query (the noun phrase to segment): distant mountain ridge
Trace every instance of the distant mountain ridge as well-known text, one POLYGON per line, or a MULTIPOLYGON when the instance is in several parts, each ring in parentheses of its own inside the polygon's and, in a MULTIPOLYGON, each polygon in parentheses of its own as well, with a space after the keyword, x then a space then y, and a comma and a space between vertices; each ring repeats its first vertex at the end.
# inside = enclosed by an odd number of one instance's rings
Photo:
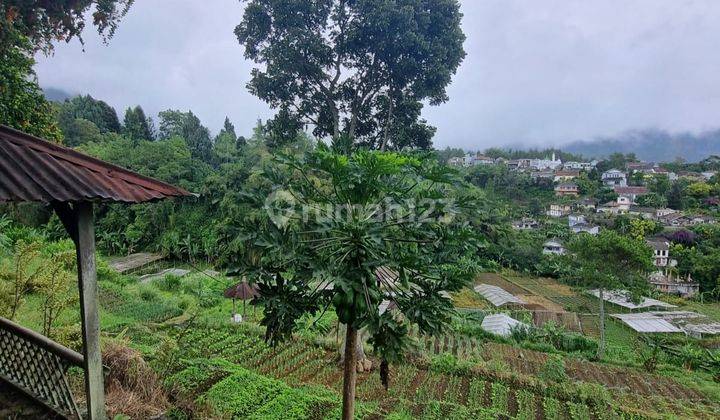
POLYGON ((700 133, 670 133, 663 130, 649 129, 630 131, 617 136, 599 138, 592 141, 578 141, 563 145, 559 147, 564 151, 576 154, 580 154, 586 157, 599 158, 605 157, 615 152, 628 153, 635 153, 638 158, 645 161, 662 162, 670 162, 675 160, 679 157, 689 162, 697 162, 711 155, 720 155, 720 129, 713 130, 700 133))
POLYGON ((73 94, 66 91, 60 88, 52 87, 44 87, 43 90, 44 95, 48 101, 62 102, 75 96, 78 94, 73 94))

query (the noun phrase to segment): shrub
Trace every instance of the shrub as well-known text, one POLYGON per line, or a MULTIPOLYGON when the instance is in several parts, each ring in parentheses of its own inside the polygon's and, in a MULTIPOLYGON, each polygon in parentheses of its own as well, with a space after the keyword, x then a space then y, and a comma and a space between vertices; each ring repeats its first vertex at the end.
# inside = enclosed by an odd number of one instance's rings
POLYGON ((148 287, 142 287, 139 291, 139 295, 141 299, 147 302, 153 302, 159 300, 159 296, 157 291, 151 287, 147 286, 148 287))
POLYGON ((161 290, 166 291, 175 291, 180 289, 181 283, 181 279, 178 275, 168 274, 163 277, 164 278, 159 279, 155 282, 156 286, 161 290))
POLYGON ((568 380, 563 359, 557 355, 551 355, 543 366, 538 374, 540 378, 547 382, 558 383, 565 382, 568 380))

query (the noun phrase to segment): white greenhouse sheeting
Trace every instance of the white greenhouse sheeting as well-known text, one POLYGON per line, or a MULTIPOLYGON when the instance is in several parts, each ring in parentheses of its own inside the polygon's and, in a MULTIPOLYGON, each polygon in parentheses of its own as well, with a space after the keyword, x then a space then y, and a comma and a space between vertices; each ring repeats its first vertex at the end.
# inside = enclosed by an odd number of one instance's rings
POLYGON ((474 287, 474 290, 497 307, 504 305, 508 303, 525 304, 523 300, 511 294, 505 290, 497 286, 485 284, 481 284, 474 287))
POLYGON ((641 313, 637 314, 613 314, 612 316, 621 320, 632 329, 638 332, 645 333, 682 333, 683 330, 673 325, 667 321, 651 313, 641 313))
MULTIPOLYGON (((678 306, 650 298, 641 298, 643 299, 638 305, 629 300, 629 292, 622 290, 615 290, 613 291, 604 291, 603 296, 604 300, 611 303, 630 309, 638 309, 656 307, 674 308, 678 306)), ((599 290, 591 290, 587 293, 599 298, 599 290)))
POLYGON ((505 314, 494 314, 485 316, 481 324, 481 328, 486 331, 495 334, 505 337, 510 336, 512 327, 520 327, 529 328, 528 325, 514 319, 505 314))
POLYGON ((716 323, 700 324, 686 324, 682 326, 682 329, 692 336, 713 335, 720 334, 720 323, 714 322, 716 323))

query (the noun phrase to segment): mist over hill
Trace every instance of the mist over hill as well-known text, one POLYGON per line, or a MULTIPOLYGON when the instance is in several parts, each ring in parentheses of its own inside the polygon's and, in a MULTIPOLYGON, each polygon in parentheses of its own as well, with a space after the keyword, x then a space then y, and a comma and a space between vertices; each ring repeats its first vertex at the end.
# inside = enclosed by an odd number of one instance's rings
POLYGON ((66 91, 60 88, 52 87, 44 87, 42 88, 45 98, 50 101, 62 102, 73 97, 77 95, 66 91))
POLYGON ((577 141, 561 146, 564 151, 589 157, 601 158, 615 152, 628 153, 635 153, 638 158, 645 161, 664 162, 673 161, 679 157, 689 162, 696 162, 714 154, 720 154, 720 129, 713 130, 700 133, 671 133, 663 130, 653 129, 633 130, 616 136, 599 138, 592 141, 577 141))

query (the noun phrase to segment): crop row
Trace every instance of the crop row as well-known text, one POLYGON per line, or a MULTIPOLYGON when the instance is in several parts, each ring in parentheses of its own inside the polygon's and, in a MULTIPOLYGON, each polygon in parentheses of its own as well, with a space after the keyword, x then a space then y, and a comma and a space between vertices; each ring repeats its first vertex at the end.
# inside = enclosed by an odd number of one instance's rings
MULTIPOLYGON (((477 378, 438 373, 418 368, 410 363, 391 368, 390 389, 386 392, 380 381, 377 372, 358 375, 357 396, 362 401, 376 403, 383 409, 391 411, 398 402, 403 402, 411 408, 413 416, 419 418, 433 418, 492 417, 496 414, 526 419, 539 417, 550 418, 576 418, 573 413, 585 413, 588 407, 573 405, 524 390, 514 390, 503 383, 477 378)), ((341 370, 335 360, 335 355, 311 344, 299 340, 291 341, 273 348, 264 343, 258 335, 240 331, 198 329, 190 332, 182 340, 188 354, 200 357, 221 357, 240 366, 273 378, 280 379, 291 385, 322 385, 339 392, 342 385, 341 370)))

